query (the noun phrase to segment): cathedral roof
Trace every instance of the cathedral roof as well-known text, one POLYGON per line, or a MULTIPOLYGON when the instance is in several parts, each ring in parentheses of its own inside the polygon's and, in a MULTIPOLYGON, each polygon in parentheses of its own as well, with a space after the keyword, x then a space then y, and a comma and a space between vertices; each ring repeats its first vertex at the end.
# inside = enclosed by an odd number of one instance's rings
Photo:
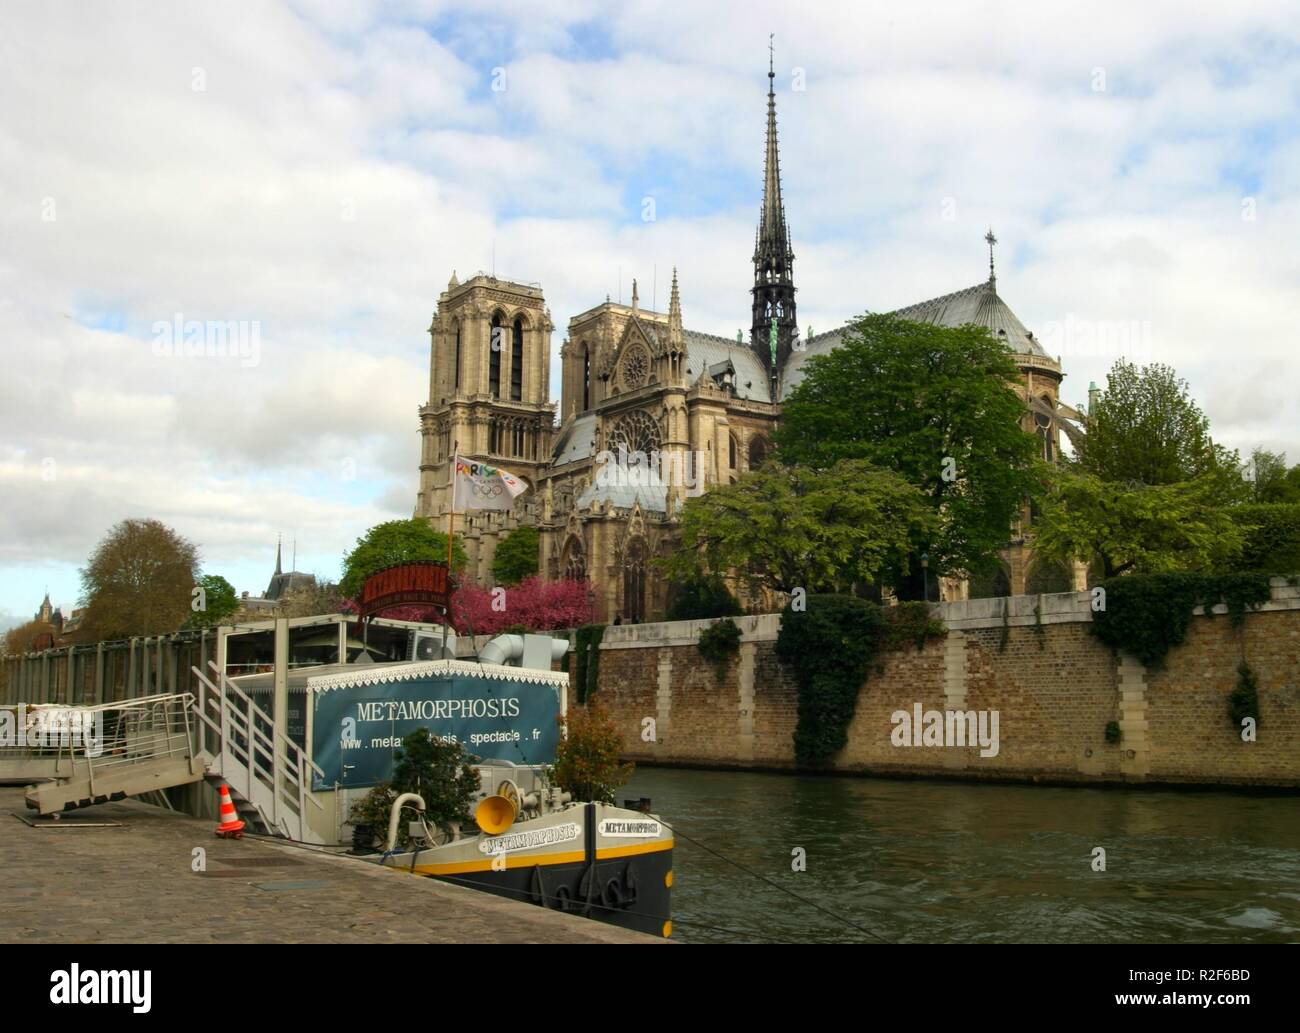
POLYGON ((577 417, 562 431, 554 448, 551 465, 557 467, 590 458, 594 455, 596 424, 596 417, 592 412, 577 417))
POLYGON ((643 511, 659 513, 666 512, 666 487, 655 474, 649 477, 651 483, 631 485, 604 485, 594 482, 586 488, 576 501, 575 508, 579 510, 585 509, 594 501, 609 502, 614 508, 629 510, 633 508, 634 504, 639 503, 643 511))
POLYGON ((687 366, 691 384, 710 368, 730 360, 736 372, 736 382, 735 387, 737 396, 745 400, 767 403, 771 401, 766 372, 756 354, 745 345, 720 336, 684 329, 684 337, 687 348, 687 366))
POLYGON ((997 293, 995 283, 991 280, 956 292, 896 310, 893 315, 915 321, 949 327, 954 327, 970 323, 985 327, 1007 344, 1014 352, 1048 358, 1047 354, 997 293))
MULTIPOLYGON (((991 279, 964 289, 895 310, 892 315, 919 322, 948 327, 973 324, 985 327, 1016 353, 1044 358, 1050 358, 1039 343, 997 293, 995 280, 991 279)), ((803 378, 803 365, 813 356, 827 354, 841 344, 846 327, 810 337, 802 351, 794 351, 787 362, 782 379, 781 399, 785 398, 803 378)))

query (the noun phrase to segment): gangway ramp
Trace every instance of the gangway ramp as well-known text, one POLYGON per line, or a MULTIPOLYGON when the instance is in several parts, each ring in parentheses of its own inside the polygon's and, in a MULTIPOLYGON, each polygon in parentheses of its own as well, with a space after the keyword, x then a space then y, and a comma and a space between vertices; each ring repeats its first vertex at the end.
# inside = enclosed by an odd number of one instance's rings
POLYGON ((192 712, 201 722, 196 729, 205 749, 199 754, 210 782, 229 785, 237 812, 255 831, 318 845, 325 841, 313 828, 309 808, 324 811, 312 788, 313 778, 324 773, 310 758, 307 749, 293 740, 255 700, 214 665, 210 664, 212 678, 195 668, 191 669, 198 679, 199 699, 192 712))
POLYGON ((175 693, 86 707, 44 705, 23 709, 25 733, 36 741, 2 751, 17 777, 53 779, 27 788, 26 805, 44 815, 201 781, 207 769, 193 746, 191 712, 196 698, 191 693, 175 693))

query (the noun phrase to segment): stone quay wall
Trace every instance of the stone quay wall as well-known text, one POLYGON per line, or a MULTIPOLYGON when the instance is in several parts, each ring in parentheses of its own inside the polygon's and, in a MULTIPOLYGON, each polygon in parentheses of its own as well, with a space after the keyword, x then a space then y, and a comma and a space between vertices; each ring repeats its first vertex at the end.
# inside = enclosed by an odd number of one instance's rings
MULTIPOLYGON (((883 672, 871 670, 859 694, 846 745, 831 765, 835 771, 896 776, 932 776, 1062 783, 1194 784, 1300 788, 1300 588, 1274 578, 1271 601, 1235 629, 1219 605, 1209 617, 1197 610, 1185 643, 1172 649, 1162 669, 1149 669, 1091 635, 1091 599, 1087 592, 936 603, 949 633, 917 649, 882 654, 883 672), (997 711, 999 744, 996 756, 981 756, 980 746, 894 745, 895 712, 914 714, 918 702, 924 711, 997 711), (1245 742, 1227 716, 1227 697, 1237 685, 1237 665, 1244 654, 1258 678, 1259 720, 1256 742, 1245 742), (1118 744, 1106 741, 1106 725, 1114 720, 1122 730, 1118 744)), ((670 765, 792 770, 798 696, 795 682, 775 654, 780 615, 736 617, 742 636, 739 652, 721 671, 698 653, 698 635, 710 620, 607 627, 601 647, 598 696, 620 727, 630 760, 670 765)))

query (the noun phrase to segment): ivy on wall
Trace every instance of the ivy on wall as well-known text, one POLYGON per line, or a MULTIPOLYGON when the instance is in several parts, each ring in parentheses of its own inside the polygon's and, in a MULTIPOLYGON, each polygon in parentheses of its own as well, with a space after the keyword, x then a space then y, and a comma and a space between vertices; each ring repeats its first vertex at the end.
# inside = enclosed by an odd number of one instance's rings
POLYGON ((1242 721, 1248 717, 1253 719, 1257 728, 1259 723, 1259 703, 1257 687, 1257 677, 1244 658, 1238 666, 1238 677, 1237 688, 1228 696, 1228 716, 1234 728, 1239 734, 1242 730, 1242 721))
POLYGON ((887 650, 901 650, 911 643, 919 652, 930 638, 946 637, 947 629, 942 619, 935 616, 930 604, 922 601, 908 601, 884 609, 887 625, 885 646, 887 650))
POLYGON ((775 653, 792 671, 798 690, 798 717, 794 740, 795 758, 800 765, 814 766, 826 763, 844 747, 860 690, 873 660, 886 650, 915 642, 920 649, 928 638, 946 635, 944 623, 931 617, 926 603, 884 609, 869 601, 846 595, 813 595, 806 598, 806 608, 798 611, 785 607, 775 653))
POLYGON ((741 639, 741 630, 732 619, 722 619, 701 630, 698 641, 698 648, 703 658, 714 665, 719 682, 724 678, 730 658, 738 653, 741 639))
POLYGON ((1193 611, 1200 604, 1208 617, 1214 605, 1225 603, 1233 627, 1241 628, 1247 609, 1257 608, 1270 598, 1269 578, 1263 574, 1230 574, 1166 573, 1133 575, 1109 579, 1100 584, 1105 591, 1103 609, 1093 612, 1092 633, 1113 648, 1125 650, 1150 667, 1161 667, 1171 647, 1185 642, 1193 611))
POLYGON ((584 625, 575 631, 573 683, 577 704, 585 704, 588 698, 598 689, 600 648, 605 625, 584 625))

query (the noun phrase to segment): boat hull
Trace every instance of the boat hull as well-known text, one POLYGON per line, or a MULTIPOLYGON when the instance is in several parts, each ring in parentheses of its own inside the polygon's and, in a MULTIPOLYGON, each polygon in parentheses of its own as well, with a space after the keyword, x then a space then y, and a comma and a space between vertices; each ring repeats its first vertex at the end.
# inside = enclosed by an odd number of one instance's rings
POLYGON ((477 835, 442 846, 390 855, 383 860, 388 866, 659 937, 671 936, 671 902, 673 847, 671 832, 652 815, 603 805, 588 804, 518 824, 500 836, 477 835))

